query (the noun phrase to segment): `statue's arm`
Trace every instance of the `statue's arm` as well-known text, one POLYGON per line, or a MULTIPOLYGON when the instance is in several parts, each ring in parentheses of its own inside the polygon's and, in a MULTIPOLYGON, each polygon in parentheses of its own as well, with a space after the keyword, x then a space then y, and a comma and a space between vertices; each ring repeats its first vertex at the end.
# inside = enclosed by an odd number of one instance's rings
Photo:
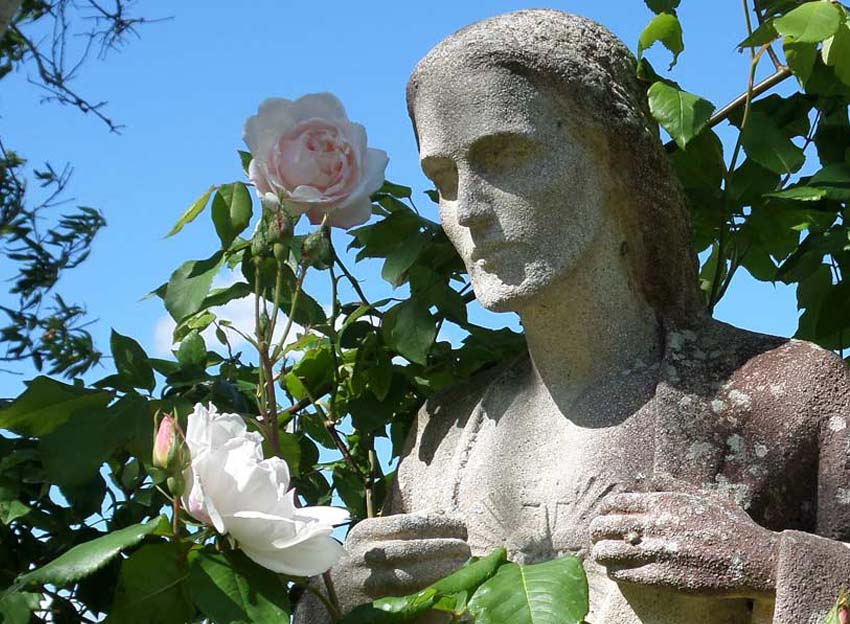
POLYGON ((810 386, 812 416, 819 422, 818 449, 817 518, 816 534, 794 531, 782 531, 779 539, 776 576, 776 603, 774 618, 775 624, 797 624, 810 621, 813 616, 820 623, 823 615, 831 609, 842 589, 850 589, 850 370, 839 357, 828 355, 821 366, 815 382, 810 386))

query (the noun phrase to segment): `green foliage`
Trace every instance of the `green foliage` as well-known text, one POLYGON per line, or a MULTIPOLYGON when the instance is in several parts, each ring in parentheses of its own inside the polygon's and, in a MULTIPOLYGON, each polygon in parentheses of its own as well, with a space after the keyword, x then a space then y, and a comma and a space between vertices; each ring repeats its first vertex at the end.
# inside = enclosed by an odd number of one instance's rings
POLYGON ((193 221, 197 218, 207 205, 210 197, 217 187, 211 185, 201 196, 192 203, 180 217, 174 226, 165 236, 170 237, 180 232, 184 226, 193 221))
POLYGON ((236 237, 248 226, 253 212, 251 195, 244 183, 237 182, 220 186, 212 201, 212 217, 215 229, 221 241, 223 249, 227 249, 236 237))
POLYGON ((36 437, 48 434, 64 423, 76 413, 104 407, 111 399, 110 393, 99 390, 89 390, 79 386, 65 384, 46 377, 38 377, 27 383, 27 390, 11 404, 0 410, 0 427, 19 435, 36 437))
POLYGON ((113 604, 106 622, 110 624, 183 624, 192 618, 194 610, 189 593, 188 564, 185 551, 180 544, 170 542, 144 545, 122 562, 113 604))
POLYGON ((525 566, 509 563, 501 567, 495 576, 482 585, 470 599, 469 609, 479 624, 581 624, 589 608, 587 583, 581 561, 573 557, 564 557, 547 562, 525 566))
POLYGON ((642 58, 644 51, 648 49, 656 42, 661 42, 673 55, 673 59, 670 65, 670 69, 676 64, 678 57, 684 49, 681 24, 676 16, 670 13, 660 13, 650 21, 641 34, 638 43, 638 59, 642 58))
POLYGON ((408 621, 430 610, 448 611, 459 617, 465 610, 468 596, 473 595, 479 587, 494 575, 507 561, 506 549, 499 549, 480 559, 472 558, 463 567, 414 594, 398 597, 382 598, 355 608, 344 618, 341 624, 391 624, 408 621))
POLYGON ((112 354, 119 376, 133 387, 140 388, 152 391, 155 385, 154 374, 146 353, 134 339, 120 334, 113 330, 111 336, 110 344, 112 354))
POLYGON ((221 252, 216 252, 209 259, 197 261, 189 261, 183 264, 174 272, 169 280, 165 290, 164 299, 165 306, 175 321, 179 321, 199 311, 209 291, 213 279, 221 267, 223 256, 221 252))
POLYGON ((289 617, 289 602, 285 587, 277 575, 252 562, 239 552, 224 554, 207 548, 192 554, 189 579, 192 596, 200 612, 216 624, 239 624, 285 622, 289 617))
POLYGON ((656 13, 656 14, 665 12, 670 13, 675 13, 675 9, 679 6, 681 0, 645 0, 645 3, 649 9, 656 13))
POLYGON ((676 87, 661 81, 657 81, 649 88, 648 95, 651 112, 659 123, 670 135, 681 149, 685 149, 688 143, 705 128, 714 109, 714 105, 704 99, 681 90, 676 87))
MULTIPOLYGON (((653 115, 674 141, 667 147, 691 205, 697 250, 708 251, 700 271, 700 284, 710 311, 722 297, 740 267, 757 279, 797 285, 801 315, 796 335, 840 352, 850 345, 850 323, 843 320, 846 272, 850 266, 850 247, 845 219, 849 192, 850 124, 847 119, 850 102, 850 33, 847 6, 826 0, 804 2, 779 0, 759 3, 746 22, 758 25, 746 34, 739 47, 751 50, 750 80, 743 97, 714 115, 712 106, 696 95, 683 93, 671 82, 656 76, 643 60, 638 67, 638 76, 649 82, 648 96, 653 115), (726 155, 710 127, 728 122, 736 146, 726 155), (769 89, 792 75, 801 88, 783 96, 771 94, 769 89), (766 82, 755 84, 756 71, 769 57, 776 71, 766 82)), ((653 5, 656 14, 666 9, 653 5)))
POLYGON ((773 25, 777 32, 786 37, 793 37, 798 43, 815 43, 820 42, 835 34, 842 20, 842 13, 838 5, 828 0, 816 0, 811 2, 807 2, 778 18, 774 20, 773 25))
POLYGON ((161 527, 162 518, 157 518, 144 524, 139 524, 115 531, 71 549, 53 561, 34 571, 20 576, 17 580, 17 586, 25 586, 29 584, 52 584, 60 586, 67 585, 95 572, 111 561, 123 550, 137 544, 145 537, 161 527))

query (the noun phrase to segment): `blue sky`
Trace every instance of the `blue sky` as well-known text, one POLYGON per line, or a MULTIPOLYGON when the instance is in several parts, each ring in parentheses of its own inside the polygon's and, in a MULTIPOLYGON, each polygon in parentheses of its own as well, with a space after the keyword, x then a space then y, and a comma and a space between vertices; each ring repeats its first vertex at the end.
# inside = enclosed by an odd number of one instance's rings
MULTIPOLYGON (((384 0, 357 3, 256 0, 250 3, 149 0, 137 6, 145 16, 173 18, 141 29, 139 38, 101 62, 93 58, 82 71, 74 87, 94 100, 109 100, 108 114, 124 126, 121 134, 110 134, 100 121, 69 108, 40 103, 41 92, 28 83, 25 70, 4 79, 0 97, 0 134, 7 146, 31 158, 33 162, 72 163, 76 171, 69 191, 76 203, 101 209, 110 224, 96 240, 90 260, 61 279, 60 291, 69 301, 82 302, 99 322, 92 329, 100 346, 108 350, 109 327, 136 337, 151 354, 161 354, 165 312, 158 299, 139 299, 166 279, 183 260, 208 257, 219 245, 206 214, 175 238, 162 238, 183 210, 209 185, 243 178, 236 151, 241 148, 242 123, 266 96, 295 98, 309 92, 332 91, 344 102, 351 119, 366 126, 370 144, 389 153, 388 179, 414 187, 416 203, 432 219, 437 214, 421 192, 430 187, 418 168, 416 149, 404 101, 405 82, 413 66, 437 41, 464 25, 487 16, 540 4, 505 0, 484 2, 435 0, 415 3, 384 0)), ((680 15, 685 31, 686 49, 671 77, 720 105, 742 92, 749 59, 737 52, 734 45, 744 37, 743 13, 738 3, 683 0, 680 15)), ((756 282, 741 272, 716 312, 719 318, 749 329, 787 336, 795 331, 797 316, 793 289, 756 282)), ((547 6, 581 14, 605 24, 634 50, 641 30, 651 15, 641 0, 564 0, 547 6)), ((0 397, 15 396, 32 370, 24 367, 25 376, 0 375, 0 397)), ((356 269, 368 288, 384 289, 375 265, 356 269)), ((481 314, 477 318, 491 325, 517 325, 514 316, 481 314)), ((649 53, 658 71, 666 67, 670 56, 660 49, 649 53)), ((335 233, 338 248, 348 244, 346 233, 335 233)), ((112 372, 108 361, 96 377, 112 372)), ((9 296, 0 292, 0 304, 10 304, 9 296)), ((0 278, 9 275, 0 265, 0 278)))

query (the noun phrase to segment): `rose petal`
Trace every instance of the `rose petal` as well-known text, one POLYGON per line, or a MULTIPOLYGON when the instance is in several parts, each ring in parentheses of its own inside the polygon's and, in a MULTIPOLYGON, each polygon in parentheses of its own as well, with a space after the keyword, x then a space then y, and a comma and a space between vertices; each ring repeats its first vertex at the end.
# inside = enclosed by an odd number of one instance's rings
POLYGON ((249 179, 254 185, 258 195, 262 198, 268 195, 276 197, 272 192, 272 187, 269 181, 265 163, 254 157, 249 164, 248 175, 249 179))
POLYGON ((323 92, 324 93, 308 94, 303 96, 292 103, 290 111, 296 123, 315 118, 325 119, 332 121, 343 121, 347 122, 348 118, 343 105, 339 99, 331 93, 323 92))
POLYGON ((328 217, 328 224, 331 226, 346 229, 365 223, 370 217, 372 213, 372 204, 369 196, 365 195, 357 201, 348 205, 332 210, 328 217))
POLYGON ((341 544, 331 537, 326 535, 317 535, 311 538, 291 547, 279 549, 271 548, 264 549, 242 548, 246 555, 260 565, 276 572, 296 576, 314 576, 324 572, 334 565, 345 552, 341 544))
POLYGON ((268 98, 259 105, 257 114, 248 118, 245 123, 243 130, 243 139, 255 159, 265 162, 270 151, 282 133, 297 123, 292 111, 294 102, 284 98, 268 98))
POLYGON ((346 509, 326 506, 311 506, 296 509, 296 518, 304 517, 331 526, 342 524, 350 520, 350 515, 346 509))

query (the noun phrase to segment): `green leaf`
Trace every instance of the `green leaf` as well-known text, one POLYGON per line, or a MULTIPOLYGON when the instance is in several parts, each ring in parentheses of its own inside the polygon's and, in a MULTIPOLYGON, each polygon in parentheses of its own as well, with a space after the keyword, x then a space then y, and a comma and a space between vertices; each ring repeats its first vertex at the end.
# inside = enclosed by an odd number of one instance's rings
POLYGON ((248 175, 249 171, 249 167, 253 157, 250 152, 241 150, 237 150, 240 159, 240 163, 246 175, 248 175))
POLYGON ((237 282, 225 288, 212 289, 209 294, 202 302, 201 309, 221 306, 225 305, 231 301, 244 298, 251 294, 252 288, 247 282, 237 282))
POLYGON ((379 189, 378 194, 386 194, 398 198, 410 199, 413 190, 409 187, 393 183, 389 181, 385 180, 381 188, 379 189))
POLYGON ((670 13, 674 12, 680 3, 680 0, 644 0, 648 8, 656 14, 665 12, 670 13))
POLYGON ((818 201, 826 197, 827 191, 823 189, 806 186, 796 186, 777 192, 767 194, 764 196, 774 198, 805 202, 818 201))
POLYGON ((285 382, 290 393, 299 401, 309 396, 318 397, 323 389, 329 387, 333 381, 334 368, 334 359, 328 344, 324 344, 319 347, 308 350, 285 376, 285 382))
POLYGON ((846 85, 850 85, 850 22, 843 21, 833 37, 825 41, 822 48, 822 57, 824 62, 829 66, 833 67, 836 76, 846 85))
POLYGON ((119 554, 122 550, 138 544, 145 536, 151 534, 163 523, 167 524, 167 520, 163 515, 146 523, 133 525, 107 534, 94 540, 76 546, 44 566, 18 577, 16 584, 22 586, 29 583, 63 586, 70 584, 98 570, 119 554))
POLYGON ((284 623, 289 621, 289 604, 286 586, 276 574, 251 561, 240 552, 234 551, 224 555, 208 547, 194 555, 190 569, 190 586, 193 600, 203 615, 216 624, 284 623))
POLYGON ((655 43, 659 41, 674 55, 669 70, 675 65, 679 56, 684 49, 681 24, 675 15, 668 13, 660 13, 649 22, 640 35, 638 43, 638 59, 642 58, 644 51, 650 48, 655 43))
POLYGON ((4 525, 8 525, 12 522, 28 514, 31 508, 18 500, 14 500, 4 501, 0 500, 0 522, 4 525))
POLYGON ((177 353, 177 359, 180 364, 185 367, 197 367, 206 368, 206 362, 207 352, 204 340, 197 330, 191 330, 180 343, 177 353))
POLYGON ((752 111, 741 137, 742 144, 748 156, 755 161, 772 171, 781 174, 795 172, 801 167, 805 159, 802 149, 795 145, 775 124, 774 119, 763 113, 752 111))
POLYGON ((670 155, 673 165, 680 180, 685 188, 712 189, 719 188, 724 177, 726 169, 724 161, 722 144, 717 134, 709 129, 699 134, 690 141, 685 149, 677 150, 670 155))
POLYGON ((773 41, 779 36, 773 24, 773 20, 768 20, 763 23, 749 36, 737 45, 738 49, 760 47, 773 41))
POLYGON ((386 311, 382 320, 382 334, 387 345, 398 353, 412 362, 424 365, 427 359, 427 355, 437 335, 437 330, 435 321, 427 307, 421 304, 416 299, 409 299, 393 307, 386 311))
POLYGON ((187 563, 182 546, 173 542, 144 545, 122 563, 112 609, 107 619, 107 624, 184 624, 193 618, 194 608, 189 597, 187 563))
POLYGON ((111 334, 110 345, 116 368, 120 376, 135 387, 152 391, 155 386, 155 380, 152 368, 148 360, 148 356, 140 345, 132 338, 119 334, 113 329, 111 334))
POLYGON ((569 556, 539 564, 524 566, 511 563, 502 566, 494 576, 479 587, 470 600, 468 607, 477 624, 581 624, 589 609, 587 580, 580 560, 569 556))
MULTIPOLYGON (((50 481, 62 486, 77 486, 86 484, 97 475, 102 464, 109 459, 116 450, 129 443, 135 442, 137 437, 144 436, 146 441, 152 437, 152 420, 147 400, 133 392, 108 407, 75 412, 69 420, 40 440, 38 448, 45 472, 50 481)), ((150 448, 149 442, 142 448, 150 448)), ((149 454, 142 458, 148 460, 149 454)))
POLYGON ((820 336, 829 336, 843 331, 847 331, 850 326, 850 282, 842 282, 832 286, 826 294, 821 305, 816 324, 816 333, 820 336))
POLYGON ((843 162, 826 165, 808 180, 808 186, 816 187, 824 190, 827 198, 840 201, 850 201, 850 164, 843 162))
POLYGON ((801 85, 808 83, 812 75, 817 57, 817 43, 799 42, 792 38, 786 38, 783 42, 783 49, 789 66, 794 74, 798 78, 801 85))
POLYGON ((648 93, 650 108, 654 117, 669 134, 681 149, 685 149, 688 143, 706 127, 715 107, 708 101, 698 96, 682 91, 663 82, 657 81, 649 88, 648 93))
POLYGON ((842 14, 838 7, 829 0, 816 0, 811 2, 807 2, 774 21, 774 26, 777 31, 784 36, 789 36, 800 42, 817 43, 835 34, 841 22, 842 14))
POLYGON ((503 548, 495 550, 487 556, 477 559, 473 559, 466 563, 463 567, 431 585, 438 595, 446 595, 463 591, 473 591, 488 579, 492 577, 507 560, 507 551, 503 548))
POLYGON ((167 285, 164 297, 164 305, 174 320, 178 322, 199 311, 212 283, 222 264, 223 254, 220 250, 207 259, 196 261, 189 261, 181 265, 172 275, 167 285))
POLYGON ((40 376, 26 383, 28 389, 11 404, 0 410, 0 429, 5 429, 22 436, 31 437, 38 437, 48 434, 65 422, 76 412, 104 407, 112 398, 111 392, 88 390, 80 386, 64 384, 46 377, 40 376))
POLYGON ((212 185, 197 199, 191 205, 181 216, 173 228, 167 233, 166 238, 174 235, 181 231, 184 226, 194 220, 203 210, 207 204, 210 196, 216 187, 212 185))
POLYGON ((22 592, 14 592, 4 596, 0 600, 0 624, 30 624, 32 611, 38 610, 41 598, 41 594, 22 592))
POLYGON ((249 224, 253 213, 253 207, 250 193, 246 186, 241 181, 222 185, 214 196, 212 204, 212 219, 223 249, 228 249, 233 241, 249 224))
POLYGON ((400 245, 388 253, 381 272, 382 278, 388 282, 395 288, 401 285, 405 278, 406 272, 417 260, 429 241, 429 237, 418 233, 405 241, 400 245))

